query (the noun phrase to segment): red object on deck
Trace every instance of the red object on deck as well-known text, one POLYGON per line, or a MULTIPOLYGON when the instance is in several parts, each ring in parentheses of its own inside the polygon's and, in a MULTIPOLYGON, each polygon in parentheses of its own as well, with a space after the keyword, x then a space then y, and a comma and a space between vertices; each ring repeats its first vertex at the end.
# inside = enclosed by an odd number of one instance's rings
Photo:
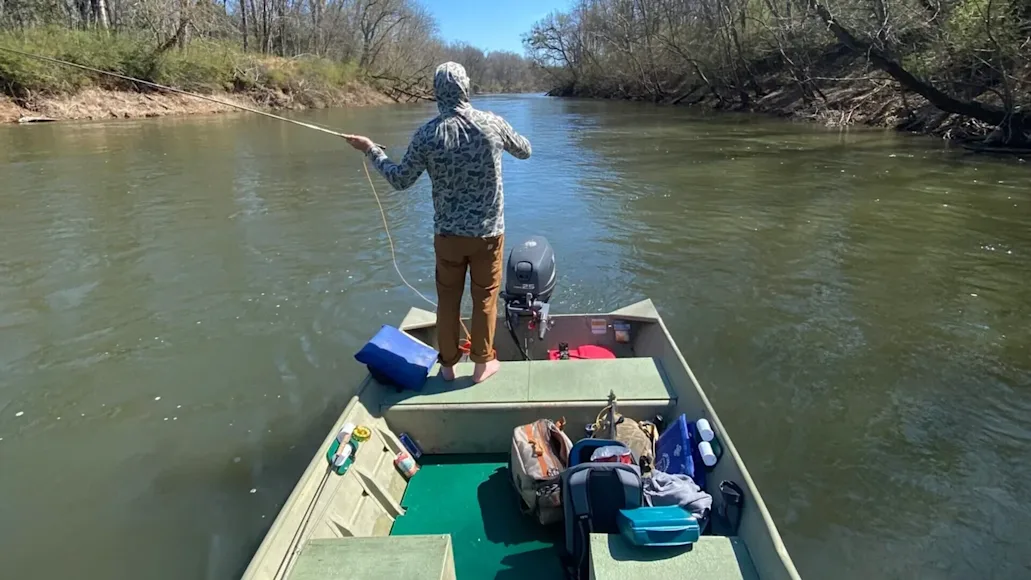
MULTIPOLYGON (((596 345, 582 345, 578 347, 569 349, 569 360, 586 359, 614 359, 618 357, 610 350, 604 347, 596 345)), ((548 350, 549 360, 560 360, 560 350, 548 350)))
MULTIPOLYGON (((621 463, 629 465, 633 465, 634 463, 632 452, 627 448, 622 448, 616 447, 615 449, 611 449, 612 453, 608 453, 596 458, 599 453, 596 449, 591 458, 591 462, 600 462, 621 463)), ((599 448, 603 450, 608 448, 599 448)))

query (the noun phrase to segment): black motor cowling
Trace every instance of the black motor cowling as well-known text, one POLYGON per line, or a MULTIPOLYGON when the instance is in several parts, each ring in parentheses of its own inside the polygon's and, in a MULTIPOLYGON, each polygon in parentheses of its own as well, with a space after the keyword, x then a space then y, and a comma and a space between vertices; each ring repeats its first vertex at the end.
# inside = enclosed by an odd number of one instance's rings
POLYGON ((556 273, 554 252, 546 239, 540 236, 533 236, 515 245, 509 255, 506 272, 505 287, 502 297, 505 305, 506 324, 525 360, 529 360, 527 350, 521 346, 516 330, 523 327, 522 321, 527 320, 527 330, 536 329, 538 338, 542 340, 552 323, 549 312, 550 308, 548 302, 556 286, 556 273))
POLYGON ((505 290, 504 294, 507 301, 520 302, 527 304, 532 300, 547 304, 556 286, 556 268, 554 251, 545 237, 533 236, 512 247, 507 264, 505 290))

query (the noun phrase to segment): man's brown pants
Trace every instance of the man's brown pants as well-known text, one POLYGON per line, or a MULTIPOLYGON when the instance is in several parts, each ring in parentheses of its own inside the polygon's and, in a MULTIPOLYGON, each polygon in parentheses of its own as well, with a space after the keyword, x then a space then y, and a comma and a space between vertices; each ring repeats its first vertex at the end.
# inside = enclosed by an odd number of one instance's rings
POLYGON ((473 304, 472 313, 470 359, 478 364, 493 361, 496 355, 493 345, 497 319, 497 300, 502 280, 503 235, 488 238, 436 235, 434 242, 436 261, 436 282, 438 298, 437 320, 438 344, 441 365, 447 367, 455 365, 462 357, 459 349, 460 331, 460 312, 467 270, 470 278, 470 290, 473 304))

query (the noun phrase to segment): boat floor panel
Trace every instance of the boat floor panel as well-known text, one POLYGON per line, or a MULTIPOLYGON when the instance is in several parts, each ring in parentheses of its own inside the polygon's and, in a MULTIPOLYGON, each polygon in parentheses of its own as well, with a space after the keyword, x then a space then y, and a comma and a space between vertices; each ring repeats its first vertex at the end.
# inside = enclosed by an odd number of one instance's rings
POLYGON ((451 534, 457 580, 485 579, 512 580, 530 578, 537 580, 563 580, 565 576, 560 557, 564 532, 561 526, 543 527, 520 512, 517 494, 511 484, 506 455, 423 455, 420 470, 411 480, 401 503, 407 512, 395 520, 391 536, 451 534))

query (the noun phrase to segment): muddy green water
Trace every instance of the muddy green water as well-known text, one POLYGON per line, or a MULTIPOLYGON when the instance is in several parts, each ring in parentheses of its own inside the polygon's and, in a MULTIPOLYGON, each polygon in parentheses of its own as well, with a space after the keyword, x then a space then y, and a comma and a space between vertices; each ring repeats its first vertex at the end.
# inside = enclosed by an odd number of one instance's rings
MULTIPOLYGON (((1031 575, 1031 213, 1031 163, 985 159, 947 150, 937 141, 866 131, 845 133, 732 115, 701 119, 681 109, 523 97, 490 97, 478 103, 504 115, 534 142, 531 161, 505 161, 508 236, 544 234, 556 248, 561 277, 554 301, 559 312, 607 310, 647 297, 654 299, 741 451, 804 578, 1013 578, 1031 575)), ((384 322, 394 322, 419 300, 397 280, 358 157, 339 140, 268 119, 234 116, 0 128, 0 576, 5 578, 214 579, 238 577, 328 427, 351 395, 354 351, 384 322)), ((425 292, 432 293, 431 207, 425 177, 412 191, 384 196, 404 273, 425 292)), ((309 113, 302 118, 368 134, 398 153, 431 105, 309 113)))

